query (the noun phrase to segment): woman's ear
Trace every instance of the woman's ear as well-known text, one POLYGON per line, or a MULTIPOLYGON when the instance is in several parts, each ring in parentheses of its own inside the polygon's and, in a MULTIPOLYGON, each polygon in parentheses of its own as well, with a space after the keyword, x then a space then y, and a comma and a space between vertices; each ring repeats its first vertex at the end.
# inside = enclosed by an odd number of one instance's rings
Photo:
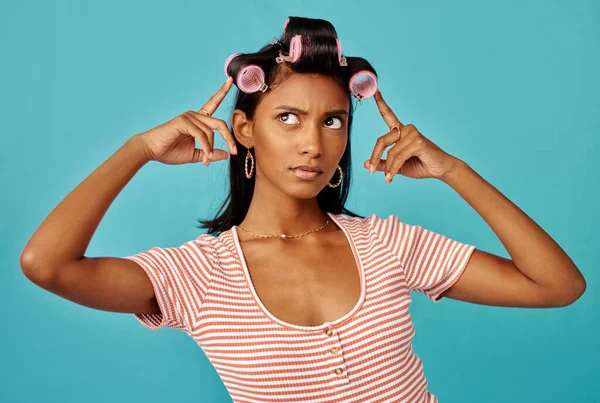
POLYGON ((245 112, 239 109, 235 109, 233 113, 231 118, 233 133, 237 140, 239 142, 247 148, 252 148, 252 122, 247 119, 245 112))

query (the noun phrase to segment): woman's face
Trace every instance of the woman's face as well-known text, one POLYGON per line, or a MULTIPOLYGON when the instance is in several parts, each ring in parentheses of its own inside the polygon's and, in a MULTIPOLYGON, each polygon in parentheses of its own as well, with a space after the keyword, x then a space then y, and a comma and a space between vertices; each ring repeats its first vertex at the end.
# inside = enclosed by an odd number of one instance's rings
POLYGON ((338 164, 345 150, 348 138, 348 116, 350 103, 348 96, 333 79, 322 75, 293 73, 279 85, 269 90, 261 99, 256 110, 252 127, 253 144, 256 158, 256 181, 264 180, 292 196, 305 199, 315 197, 329 182, 336 183, 339 179, 338 164), (293 168, 301 165, 313 166, 323 172, 313 178, 301 179, 302 172, 295 174, 293 168))

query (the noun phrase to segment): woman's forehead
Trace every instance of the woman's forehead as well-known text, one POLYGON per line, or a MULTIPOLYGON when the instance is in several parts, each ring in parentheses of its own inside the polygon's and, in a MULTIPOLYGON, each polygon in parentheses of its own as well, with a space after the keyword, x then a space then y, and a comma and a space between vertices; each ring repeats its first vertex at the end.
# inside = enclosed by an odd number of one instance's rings
POLYGON ((328 109, 347 109, 349 106, 349 96, 341 89, 339 84, 333 78, 318 74, 312 73, 295 73, 290 75, 278 85, 270 88, 263 98, 262 103, 270 107, 276 107, 282 104, 295 106, 303 109, 324 107, 328 109))

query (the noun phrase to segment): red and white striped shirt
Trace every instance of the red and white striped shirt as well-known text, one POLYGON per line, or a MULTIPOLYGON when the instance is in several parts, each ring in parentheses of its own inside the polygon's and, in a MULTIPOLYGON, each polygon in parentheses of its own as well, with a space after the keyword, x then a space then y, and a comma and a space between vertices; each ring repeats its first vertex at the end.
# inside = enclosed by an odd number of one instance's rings
POLYGON ((418 226, 403 223, 393 214, 383 219, 374 214, 364 218, 328 213, 329 217, 343 230, 352 248, 360 274, 361 290, 359 300, 352 310, 339 319, 316 326, 301 326, 287 323, 273 316, 260 301, 252 284, 235 228, 223 232, 217 237, 205 234, 178 247, 154 247, 147 251, 125 257, 139 263, 151 280, 162 314, 134 314, 143 325, 152 330, 166 327, 184 331, 196 341, 217 371, 234 402, 438 402, 437 397, 428 391, 422 363, 412 349, 414 330, 409 311, 411 290, 421 292, 438 303, 441 294, 458 280, 475 248, 418 226))

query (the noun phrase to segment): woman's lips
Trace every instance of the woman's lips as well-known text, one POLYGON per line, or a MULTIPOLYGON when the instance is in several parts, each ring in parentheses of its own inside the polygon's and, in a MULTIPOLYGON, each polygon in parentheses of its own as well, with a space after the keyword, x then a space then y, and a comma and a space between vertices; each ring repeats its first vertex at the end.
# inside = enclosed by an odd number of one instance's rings
POLYGON ((298 177, 305 180, 310 180, 314 179, 319 176, 322 172, 308 171, 300 169, 291 169, 294 174, 298 177))

